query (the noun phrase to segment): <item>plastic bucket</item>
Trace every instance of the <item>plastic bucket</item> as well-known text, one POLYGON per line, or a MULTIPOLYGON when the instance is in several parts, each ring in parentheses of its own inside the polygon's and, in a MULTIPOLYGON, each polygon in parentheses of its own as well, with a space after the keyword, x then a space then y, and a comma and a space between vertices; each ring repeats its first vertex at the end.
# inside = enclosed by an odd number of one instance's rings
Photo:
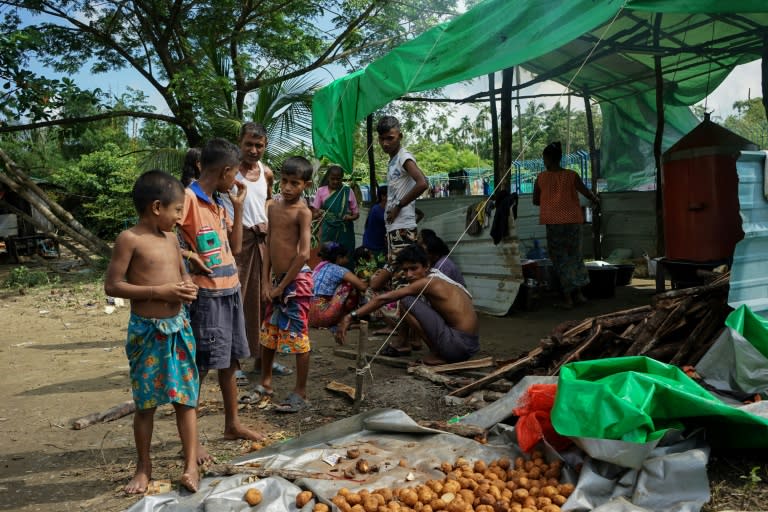
POLYGON ((615 266, 617 267, 616 286, 625 286, 631 284, 635 268, 635 265, 631 264, 620 264, 615 266))
POLYGON ((590 282, 584 289, 585 295, 590 298, 610 298, 615 296, 615 292, 618 268, 612 265, 604 266, 587 266, 590 282))

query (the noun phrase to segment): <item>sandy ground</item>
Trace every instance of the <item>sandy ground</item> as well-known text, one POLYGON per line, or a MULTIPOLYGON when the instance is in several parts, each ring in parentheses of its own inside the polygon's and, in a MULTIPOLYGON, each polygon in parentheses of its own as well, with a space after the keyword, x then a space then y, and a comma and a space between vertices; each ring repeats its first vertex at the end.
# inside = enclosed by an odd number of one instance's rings
MULTIPOLYGON (((0 400, 0 510, 28 511, 45 510, 124 510, 139 498, 124 495, 121 488, 133 475, 135 460, 132 432, 132 416, 80 430, 70 429, 71 419, 106 410, 131 398, 127 363, 123 347, 129 309, 120 307, 112 314, 105 313, 106 299, 100 283, 92 279, 88 282, 60 284, 27 290, 0 290, 0 400)), ((268 435, 269 443, 293 437, 351 414, 350 400, 323 389, 332 379, 354 386, 353 361, 333 355, 334 342, 327 331, 312 331, 314 346, 310 373, 312 407, 305 413, 287 416, 246 406, 239 411, 246 424, 268 435)), ((503 318, 482 316, 480 356, 491 355, 500 360, 513 358, 535 346, 557 323, 649 303, 653 290, 651 281, 634 281, 633 286, 618 288, 615 299, 596 300, 570 311, 555 309, 544 299, 536 311, 515 313, 503 318)), ((445 420, 468 411, 446 405, 440 400, 446 389, 409 376, 404 369, 375 364, 363 410, 379 407, 401 408, 416 419, 445 420)), ((250 450, 250 443, 223 440, 220 393, 211 374, 204 387, 199 426, 201 440, 220 463, 250 450)), ((176 481, 181 471, 180 448, 172 408, 166 405, 157 411, 152 449, 155 478, 176 481)), ((277 397, 287 394, 293 383, 292 375, 276 379, 277 397)), ((729 495, 728 487, 714 487, 722 495, 729 495)), ((292 358, 281 357, 280 362, 292 367, 292 358)), ((736 468, 740 475, 748 475, 750 468, 736 468)), ((0 267, 0 279, 9 271, 0 267)))

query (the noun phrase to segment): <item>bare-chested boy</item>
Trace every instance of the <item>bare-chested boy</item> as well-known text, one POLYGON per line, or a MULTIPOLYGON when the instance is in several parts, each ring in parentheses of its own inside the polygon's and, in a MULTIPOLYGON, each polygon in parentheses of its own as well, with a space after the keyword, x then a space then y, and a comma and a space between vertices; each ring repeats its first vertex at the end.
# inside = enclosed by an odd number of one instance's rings
MULTIPOLYGON (((238 359, 247 357, 250 353, 246 336, 239 278, 234 256, 242 249, 242 223, 243 203, 247 190, 244 184, 234 182, 240 161, 239 147, 223 139, 214 138, 205 145, 201 153, 201 176, 185 190, 184 212, 178 224, 185 248, 183 255, 189 261, 192 279, 199 288, 197 299, 190 305, 190 319, 197 344, 196 360, 202 384, 209 370, 216 370, 223 400, 224 414, 224 439, 262 440, 264 436, 241 425, 238 415, 237 387, 235 373, 239 366, 238 359), (235 183, 237 192, 228 194, 235 210, 232 219, 226 212, 219 195, 228 193, 235 183)), ((198 463, 211 459, 204 448, 198 444, 198 463)))
POLYGON ((397 263, 405 273, 409 284, 404 287, 376 296, 367 304, 345 316, 339 325, 337 341, 343 344, 350 323, 359 317, 374 311, 385 304, 399 300, 402 312, 408 311, 406 321, 425 342, 432 353, 421 361, 433 365, 467 360, 479 350, 478 321, 469 292, 460 284, 447 277, 438 270, 429 268, 428 257, 424 250, 416 243, 401 249, 397 256, 397 263), (418 299, 419 293, 426 301, 418 299))
POLYGON ((181 303, 193 301, 197 295, 197 286, 193 284, 183 264, 177 239, 172 230, 181 217, 184 201, 184 188, 180 181, 163 171, 153 170, 140 175, 133 188, 132 195, 139 218, 137 225, 121 233, 116 240, 104 285, 106 295, 130 299, 131 309, 126 346, 136 410, 133 424, 138 460, 134 477, 123 489, 130 494, 145 493, 152 474, 150 454, 154 414, 158 404, 173 403, 184 457, 184 469, 180 480, 182 485, 193 492, 198 489, 199 475, 196 459, 197 429, 196 408, 199 388, 198 373, 195 364, 195 342, 186 311, 181 303))
POLYGON ((303 192, 311 180, 313 169, 309 161, 302 157, 291 157, 284 162, 281 171, 280 188, 282 199, 269 204, 267 213, 269 229, 267 240, 267 251, 263 266, 262 283, 262 293, 267 306, 260 336, 262 348, 261 383, 254 389, 268 399, 272 394, 272 365, 276 351, 296 354, 296 381, 294 389, 275 409, 281 412, 298 412, 308 407, 306 386, 309 369, 310 346, 309 333, 309 312, 313 289, 311 269, 306 264, 309 258, 312 214, 303 197, 303 192))

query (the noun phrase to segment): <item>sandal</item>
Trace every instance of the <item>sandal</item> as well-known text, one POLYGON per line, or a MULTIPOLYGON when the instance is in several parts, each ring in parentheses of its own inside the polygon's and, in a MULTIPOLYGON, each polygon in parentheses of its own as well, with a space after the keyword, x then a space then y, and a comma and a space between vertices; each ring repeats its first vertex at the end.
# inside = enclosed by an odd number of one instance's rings
POLYGON ((388 344, 380 351, 380 355, 391 357, 403 357, 411 355, 411 349, 405 349, 403 350, 397 349, 390 344, 388 344))
POLYGON ((235 374, 236 379, 236 383, 238 387, 243 387, 247 386, 251 383, 250 382, 245 372, 241 370, 237 370, 235 374))
POLYGON ((261 409, 262 402, 271 401, 273 391, 268 390, 260 384, 257 384, 252 387, 250 391, 241 396, 238 400, 238 403, 243 404, 250 404, 254 405, 258 404, 261 409))
POLYGON ((290 393, 287 398, 278 405, 275 405, 274 410, 278 412, 289 413, 295 413, 303 411, 309 407, 309 402, 297 394, 295 393, 290 393))

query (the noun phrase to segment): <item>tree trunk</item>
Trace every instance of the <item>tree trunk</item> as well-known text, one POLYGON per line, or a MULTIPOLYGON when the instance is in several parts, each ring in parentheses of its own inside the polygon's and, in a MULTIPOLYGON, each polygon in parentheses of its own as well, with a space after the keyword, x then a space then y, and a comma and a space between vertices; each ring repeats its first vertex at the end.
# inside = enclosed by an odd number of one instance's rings
POLYGON ((366 118, 366 130, 367 148, 366 152, 367 154, 369 167, 370 201, 371 205, 377 203, 379 199, 377 190, 378 186, 375 169, 375 158, 373 146, 373 114, 369 114, 366 118))

